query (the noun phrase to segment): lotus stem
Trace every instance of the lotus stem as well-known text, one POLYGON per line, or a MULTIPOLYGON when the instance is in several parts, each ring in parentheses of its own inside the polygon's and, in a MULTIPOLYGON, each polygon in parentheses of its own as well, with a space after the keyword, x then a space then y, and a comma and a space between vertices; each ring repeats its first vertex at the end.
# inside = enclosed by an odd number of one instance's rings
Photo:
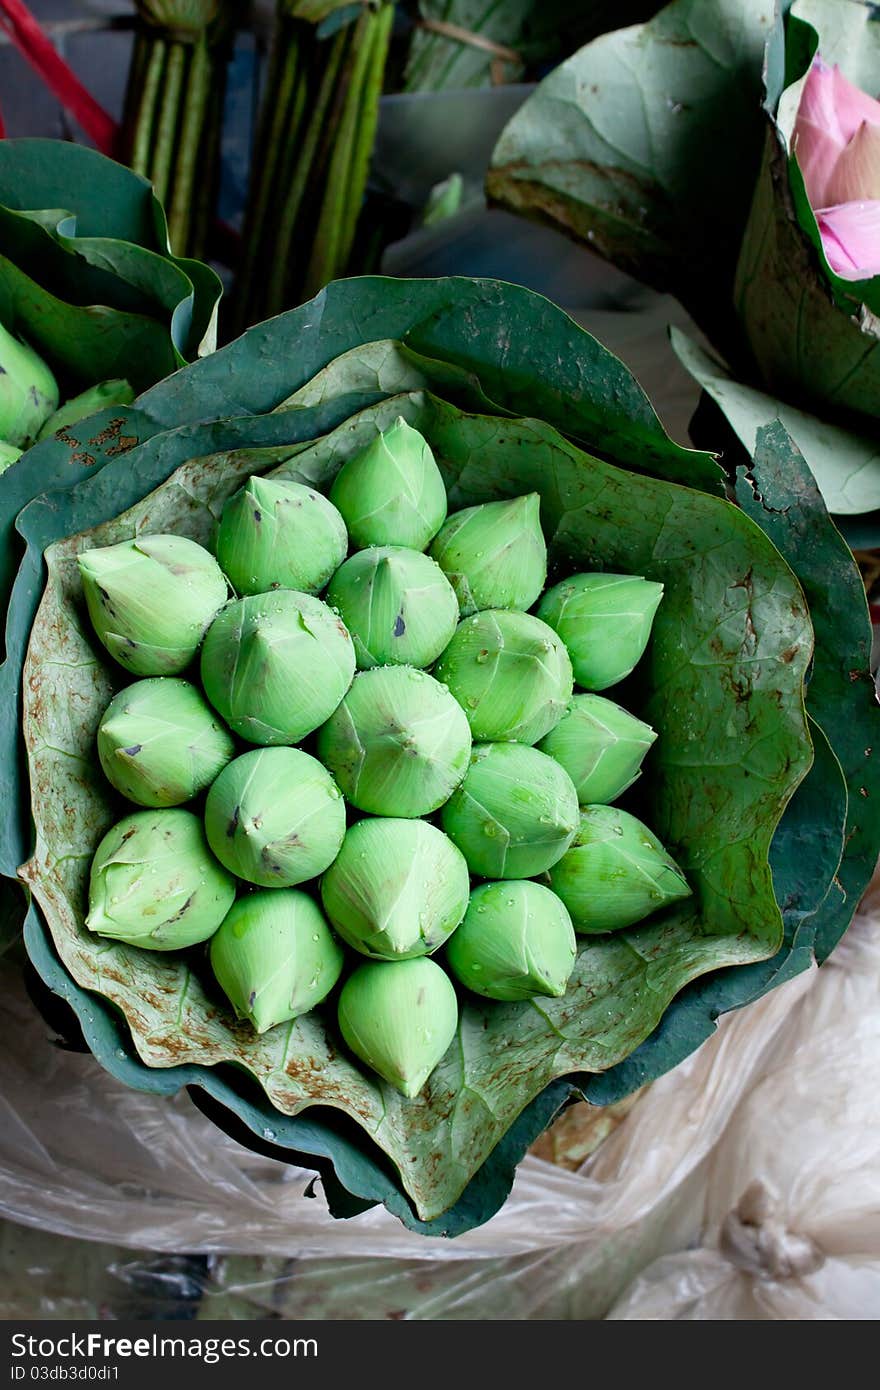
POLYGON ((193 206, 196 170, 211 90, 212 66, 207 44, 203 37, 194 45, 190 63, 186 97, 184 103, 174 183, 170 199, 168 216, 170 243, 174 254, 183 254, 188 242, 188 236, 193 217, 193 206))
POLYGON ((151 161, 152 136, 162 77, 164 71, 167 45, 163 39, 144 39, 150 51, 144 74, 143 85, 134 126, 131 147, 130 164, 133 170, 145 177, 149 177, 151 161))
POLYGON ((174 42, 170 45, 165 76, 165 83, 156 131, 151 175, 156 195, 164 205, 167 201, 175 144, 175 139, 180 116, 180 106, 187 64, 186 45, 174 42))
POLYGON ((356 139, 349 182, 349 197, 345 205, 346 223, 341 233, 338 256, 339 272, 344 273, 350 263, 367 182, 378 122, 379 106, 394 17, 394 6, 386 3, 376 16, 371 18, 373 37, 371 59, 367 73, 356 130, 356 139))

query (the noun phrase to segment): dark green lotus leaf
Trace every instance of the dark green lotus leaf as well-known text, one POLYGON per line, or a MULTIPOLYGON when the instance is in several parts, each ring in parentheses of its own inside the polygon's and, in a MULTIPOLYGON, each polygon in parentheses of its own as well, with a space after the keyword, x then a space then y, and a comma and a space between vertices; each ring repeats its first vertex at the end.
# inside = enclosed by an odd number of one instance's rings
MULTIPOLYGON (((91 446, 95 462, 72 469, 53 440, 25 457, 51 460, 54 490, 25 510, 17 526, 28 547, 11 602, 0 705, 5 753, 14 750, 18 718, 9 708, 20 684, 25 648, 42 586, 40 554, 53 541, 110 521, 196 457, 216 483, 217 499, 251 468, 265 470, 295 455, 294 465, 319 470, 321 450, 312 444, 366 408, 426 412, 451 460, 450 483, 463 461, 456 452, 455 411, 422 391, 439 360, 459 369, 436 387, 479 416, 464 416, 460 428, 479 428, 473 443, 513 488, 502 409, 556 417, 579 439, 590 439, 590 415, 600 413, 588 393, 597 391, 616 426, 597 430, 597 448, 638 469, 640 440, 647 440, 651 472, 681 478, 690 458, 699 487, 717 486, 707 457, 670 447, 640 393, 631 392, 632 422, 619 406, 628 375, 613 358, 544 301, 512 287, 458 281, 436 284, 392 285, 385 314, 377 292, 386 282, 364 281, 345 286, 249 335, 250 353, 240 344, 194 366, 145 396, 150 415, 129 416, 123 431, 140 439, 130 452, 114 457, 117 437, 91 446), (408 393, 398 402, 379 403, 393 392, 396 350, 377 349, 366 370, 331 369, 307 397, 317 403, 260 415, 289 398, 342 351, 395 338, 431 363, 401 368, 398 385, 408 393), (541 323, 543 357, 528 400, 528 325, 541 323), (476 378, 478 395, 499 402, 494 421, 478 420, 489 411, 467 399, 476 378), (471 330, 456 353, 454 323, 456 308, 466 315, 471 330), (558 374, 581 385, 566 411, 558 374), (163 411, 180 426, 159 433, 163 411), (241 409, 240 419, 216 418, 241 409), (296 345, 288 326, 297 318, 296 345), (359 329, 358 295, 365 315, 359 329), (325 333, 335 346, 324 352, 325 333)), ((819 728, 815 729, 816 760, 789 802, 769 850, 775 889, 783 902, 786 948, 774 956, 769 939, 751 963, 715 970, 685 987, 631 1058, 589 1077, 571 1060, 567 1076, 548 1085, 523 1108, 455 1201, 441 1216, 421 1221, 377 1139, 338 1111, 316 1103, 294 1115, 282 1115, 243 1070, 226 1065, 145 1067, 121 1013, 98 993, 79 986, 59 960, 35 904, 27 924, 28 950, 43 976, 73 1004, 93 1051, 106 1067, 145 1090, 171 1091, 187 1083, 207 1111, 240 1138, 268 1152, 323 1169, 333 1210, 350 1215, 353 1203, 383 1201, 415 1230, 454 1235, 487 1219, 503 1201, 522 1152, 576 1088, 601 1102, 667 1070, 710 1032, 718 1012, 740 1005, 808 962, 810 923, 836 868, 847 797, 838 761, 819 728), (810 846, 810 872, 796 873, 798 841, 810 846), (345 1190, 332 1180, 331 1162, 345 1190)), ((573 452, 527 420, 531 446, 549 450, 546 484, 548 517, 562 516, 557 546, 566 536, 563 509, 572 504, 561 481, 573 452)), ((191 519, 205 513, 205 501, 184 467, 174 480, 181 512, 191 519)), ((477 501, 482 480, 464 470, 456 497, 477 501)), ((633 965, 669 987, 657 960, 633 965)), ((702 496, 700 502, 744 521, 730 506, 702 496)), ((658 565, 670 561, 665 525, 660 535, 658 565)), ((5 838, 6 863, 17 836, 28 843, 27 827, 5 838)), ((628 499, 634 484, 657 487, 650 479, 627 477, 628 499)), ((788 454, 775 457, 783 487, 788 454)), ((66 771, 67 786, 79 787, 77 769, 66 771)), ((832 568, 830 603, 842 577, 832 568)), ((673 487, 663 492, 692 499, 695 495, 673 487)), ((792 577, 768 546, 788 585, 792 577)), ((706 964, 690 959, 692 978, 706 964)), ((739 636, 749 634, 744 609, 739 636)), ((191 984, 200 990, 197 962, 191 984)), ((30 693, 29 712, 41 713, 30 693)), ((104 657, 89 651, 94 666, 104 657)))
POLYGON ((735 337, 731 303, 733 276, 759 161, 762 135, 760 115, 762 56, 775 11, 772 0, 674 0, 648 23, 599 37, 550 73, 510 121, 496 147, 486 182, 489 198, 503 206, 553 224, 645 282, 676 295, 702 327, 722 346, 735 337))
POLYGON ((62 141, 23 139, 0 143, 0 316, 5 325, 32 343, 68 383, 79 386, 113 376, 126 377, 141 390, 214 345, 217 303, 222 289, 217 275, 205 265, 170 255, 165 215, 148 182, 91 149, 62 141))
POLYGON ((97 723, 118 678, 96 649, 83 621, 76 553, 91 545, 109 544, 140 529, 173 530, 207 542, 222 504, 249 470, 247 454, 191 460, 134 509, 111 521, 58 542, 48 550, 49 581, 32 630, 25 676, 24 732, 28 753, 37 849, 24 875, 45 914, 62 961, 79 985, 107 996, 125 1015, 141 1058, 151 1066, 238 1064, 255 1076, 278 1111, 294 1115, 314 1104, 329 1105, 356 1120, 395 1166, 421 1220, 431 1219, 451 1206, 519 1114, 551 1081, 575 1072, 604 1070, 629 1054, 655 1026, 672 997, 691 979, 721 966, 748 964, 776 953, 783 934, 767 857, 773 830, 812 757, 799 692, 812 649, 811 629, 798 585, 759 528, 727 502, 615 468, 580 451, 542 422, 468 415, 426 393, 410 393, 363 412, 296 459, 306 477, 326 485, 342 460, 341 440, 402 414, 425 433, 441 465, 455 506, 538 489, 552 563, 630 569, 664 581, 666 591, 644 673, 646 696, 642 713, 660 733, 648 799, 651 823, 688 873, 695 898, 644 927, 581 946, 573 989, 560 1001, 463 1009, 459 1035, 418 1102, 406 1102, 339 1053, 336 1034, 319 1011, 258 1037, 219 1011, 192 961, 154 956, 93 938, 81 925, 87 872, 97 838, 118 814, 92 756, 97 723))

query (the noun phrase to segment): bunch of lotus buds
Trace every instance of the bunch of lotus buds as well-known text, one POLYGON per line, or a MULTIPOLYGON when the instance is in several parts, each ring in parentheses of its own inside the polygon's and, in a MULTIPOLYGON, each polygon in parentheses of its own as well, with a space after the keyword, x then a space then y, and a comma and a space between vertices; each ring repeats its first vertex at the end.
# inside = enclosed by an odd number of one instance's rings
POLYGON ((78 556, 85 601, 96 635, 123 669, 139 679, 114 695, 99 726, 98 753, 105 775, 121 795, 141 808, 110 828, 92 864, 88 929, 136 947, 168 952, 207 945, 209 964, 238 1017, 260 1032, 298 1017, 326 1001, 341 979, 335 1014, 343 1041, 355 1056, 408 1097, 416 1097, 454 1038, 461 987, 509 1009, 536 996, 564 996, 576 962, 577 935, 625 929, 690 892, 684 875, 646 825, 613 804, 636 778, 656 736, 650 727, 601 693, 632 672, 646 648, 663 587, 635 575, 578 573, 547 589, 547 556, 537 494, 486 502, 448 515, 444 480, 428 442, 402 418, 343 464, 327 494, 283 475, 251 478, 225 505, 210 552, 184 535, 140 535, 78 556))

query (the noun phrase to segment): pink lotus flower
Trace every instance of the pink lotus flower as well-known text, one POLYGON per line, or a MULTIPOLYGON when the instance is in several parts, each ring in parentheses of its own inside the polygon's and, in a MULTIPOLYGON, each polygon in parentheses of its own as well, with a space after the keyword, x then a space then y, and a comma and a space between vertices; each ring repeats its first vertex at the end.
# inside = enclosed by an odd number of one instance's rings
POLYGON ((817 54, 805 81, 795 124, 793 147, 817 221, 829 266, 844 279, 864 279, 880 273, 880 103, 849 82, 837 68, 828 66, 817 54))

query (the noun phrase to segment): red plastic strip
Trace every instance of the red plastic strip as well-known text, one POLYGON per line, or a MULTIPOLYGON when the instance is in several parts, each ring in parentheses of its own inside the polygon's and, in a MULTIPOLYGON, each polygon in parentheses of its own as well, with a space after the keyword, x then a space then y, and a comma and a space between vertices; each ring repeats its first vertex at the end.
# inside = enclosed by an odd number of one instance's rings
POLYGON ((116 148, 119 125, 90 93, 58 52, 47 35, 22 0, 0 0, 0 23, 19 50, 66 110, 77 122, 102 153, 112 155, 116 148))

